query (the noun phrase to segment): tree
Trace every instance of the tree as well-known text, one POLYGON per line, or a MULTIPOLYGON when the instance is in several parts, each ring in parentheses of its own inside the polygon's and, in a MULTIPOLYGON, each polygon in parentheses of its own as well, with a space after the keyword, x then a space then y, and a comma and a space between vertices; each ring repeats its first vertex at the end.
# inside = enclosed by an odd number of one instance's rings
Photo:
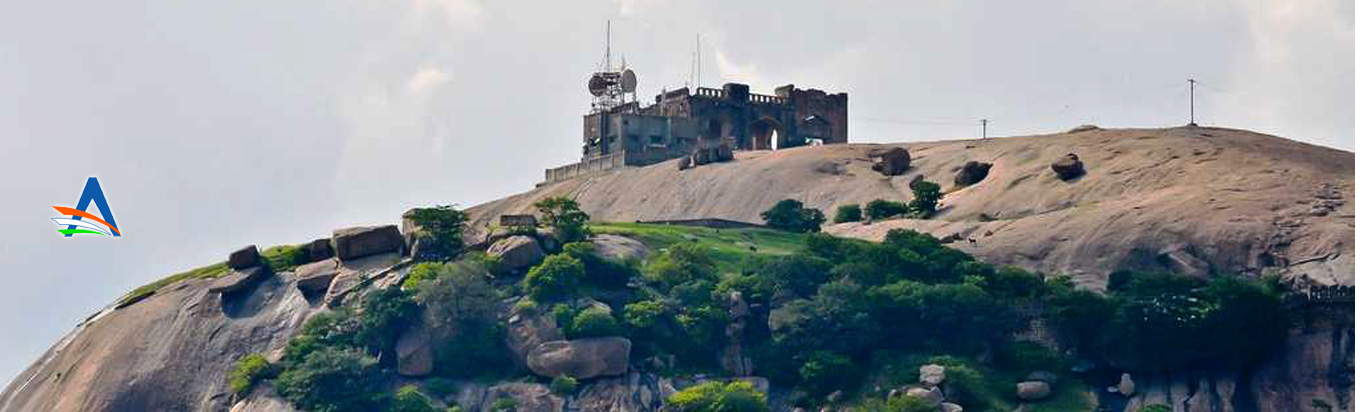
POLYGON ((854 364, 848 357, 829 351, 817 351, 808 356, 799 370, 799 375, 802 380, 802 386, 815 396, 823 396, 836 390, 851 387, 856 380, 857 372, 854 364))
POLYGON ((906 203, 885 200, 881 199, 877 199, 869 202, 865 205, 865 213, 870 220, 877 220, 906 214, 910 210, 906 203))
POLYGON ((553 229, 558 240, 563 244, 587 240, 592 235, 586 223, 590 220, 590 216, 581 210, 578 203, 574 200, 564 197, 551 197, 535 203, 534 206, 542 217, 545 224, 553 229))
POLYGON ((464 327, 481 327, 495 321, 495 310, 497 302, 497 293, 487 280, 488 275, 482 266, 466 262, 433 265, 429 270, 434 273, 433 279, 419 284, 415 299, 424 306, 435 325, 457 331, 464 327))
POLYGON ((934 405, 929 401, 920 397, 901 395, 884 399, 872 398, 867 399, 861 404, 852 409, 853 412, 934 412, 941 409, 934 405))
POLYGON ((419 228, 415 235, 418 246, 414 253, 416 259, 436 261, 452 259, 462 252, 463 246, 462 237, 467 218, 465 213, 455 209, 450 205, 427 208, 415 208, 403 214, 403 218, 412 221, 419 228))
POLYGON ((393 346, 398 336, 419 313, 419 307, 412 298, 411 292, 405 291, 397 287, 388 287, 371 292, 363 301, 357 336, 358 340, 372 350, 384 352, 388 352, 393 346))
POLYGON ((281 373, 275 381, 278 392, 300 409, 325 412, 356 412, 376 410, 381 398, 381 377, 378 360, 356 349, 343 349, 327 347, 309 354, 303 362, 281 373))
POLYGON ((567 244, 563 248, 563 252, 581 261, 584 265, 586 276, 586 281, 593 285, 606 288, 619 288, 626 287, 628 281, 637 274, 637 268, 627 263, 619 262, 603 257, 596 253, 594 244, 589 242, 576 242, 567 244))
POLYGON ((914 196, 912 201, 908 204, 908 208, 912 214, 920 218, 928 218, 934 214, 937 210, 938 201, 941 197, 940 186, 932 182, 922 180, 910 186, 914 196))
POLYGON ((769 412, 769 408, 764 394, 756 389, 750 382, 742 381, 734 381, 726 383, 714 381, 710 381, 684 389, 673 394, 666 399, 666 409, 678 412, 769 412))
POLYGON ((541 263, 530 270, 523 280, 523 288, 534 301, 544 303, 575 296, 582 281, 585 276, 585 269, 581 261, 566 254, 557 254, 546 257, 541 263))
POLYGON ((762 212, 761 216, 769 227, 776 229, 800 233, 819 232, 821 226, 826 220, 821 210, 810 208, 804 208, 802 202, 791 199, 785 199, 778 202, 769 210, 762 212))
POLYGON ((838 207, 834 216, 834 223, 858 222, 862 220, 862 210, 860 204, 847 204, 838 207))

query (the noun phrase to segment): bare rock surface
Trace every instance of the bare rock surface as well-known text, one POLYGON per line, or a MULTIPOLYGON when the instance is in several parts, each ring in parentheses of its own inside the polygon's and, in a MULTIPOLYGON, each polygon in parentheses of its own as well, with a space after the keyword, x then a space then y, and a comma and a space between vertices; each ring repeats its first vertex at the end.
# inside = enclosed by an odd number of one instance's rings
POLYGON ((578 339, 569 341, 551 341, 540 344, 526 356, 526 362, 530 370, 541 376, 555 377, 564 375, 580 379, 586 379, 603 376, 618 376, 626 372, 632 343, 628 339, 619 337, 578 339))
POLYGON ((229 268, 236 269, 240 269, 258 265, 261 263, 259 249, 254 245, 249 245, 231 253, 228 258, 227 263, 229 268))
POLYGON ((525 269, 541 261, 545 256, 544 251, 535 238, 523 235, 516 235, 497 241, 487 249, 487 255, 498 258, 503 269, 517 271, 525 269))
POLYGON ((519 367, 527 367, 526 358, 530 352, 544 342, 563 340, 563 336, 552 315, 536 309, 517 306, 512 308, 507 322, 506 339, 506 345, 512 355, 512 359, 519 367))
POLYGON ((908 228, 944 237, 957 232, 976 241, 952 245, 992 263, 1073 276, 1082 286, 1102 290, 1109 272, 1119 267, 1163 269, 1157 255, 1169 244, 1193 245, 1194 257, 1221 273, 1261 274, 1269 269, 1315 284, 1354 284, 1354 154, 1243 130, 1179 127, 1162 129, 1097 129, 1038 136, 911 143, 912 168, 902 175, 888 177, 874 171, 870 153, 907 145, 860 144, 815 146, 773 151, 737 152, 737 160, 680 172, 672 165, 650 166, 554 183, 470 209, 471 227, 482 227, 502 214, 532 213, 532 203, 550 196, 573 196, 596 221, 622 221, 717 218, 760 223, 759 214, 781 199, 794 198, 830 214, 837 205, 875 200, 911 201, 910 181, 920 175, 933 182, 952 182, 954 168, 970 160, 993 163, 985 181, 945 194, 940 212, 931 220, 897 220, 829 225, 823 229, 832 234, 878 240, 892 228, 908 228), (1079 180, 1065 181, 1052 177, 1051 162, 1070 153, 1081 153, 1088 173, 1079 180), (1333 208, 1321 217, 1310 214, 1315 204, 1333 208), (843 173, 826 173, 827 162, 843 165, 843 173))
POLYGON ((333 244, 336 256, 342 260, 350 260, 377 254, 402 251, 405 241, 396 225, 384 225, 380 226, 354 227, 335 230, 333 234, 333 244))
MULTIPOLYGON (((234 360, 251 353, 266 352, 282 347, 304 320, 320 309, 310 305, 287 277, 269 275, 238 298, 225 302, 208 290, 214 279, 187 280, 164 288, 145 300, 118 310, 108 309, 77 327, 10 383, 0 395, 0 411, 227 411, 231 406, 227 378, 234 360)), ((254 405, 246 411, 289 410, 254 405)))

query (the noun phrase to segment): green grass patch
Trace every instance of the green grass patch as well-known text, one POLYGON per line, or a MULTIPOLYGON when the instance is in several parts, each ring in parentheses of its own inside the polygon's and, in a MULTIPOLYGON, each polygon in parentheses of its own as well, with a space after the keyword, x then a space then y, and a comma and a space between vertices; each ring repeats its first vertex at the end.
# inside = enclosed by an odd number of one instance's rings
MULTIPOLYGON (((153 294, 161 288, 186 280, 215 278, 231 273, 225 261, 189 270, 163 278, 137 288, 123 296, 115 306, 120 308, 141 300, 153 294)), ((279 272, 291 270, 302 260, 306 251, 298 245, 280 245, 267 248, 261 252, 262 258, 274 271, 279 272)))
POLYGON ((736 270, 742 257, 753 254, 780 255, 789 255, 801 249, 803 245, 803 234, 760 228, 716 229, 712 228, 678 225, 631 223, 591 223, 590 228, 594 233, 624 235, 640 241, 655 251, 680 242, 693 242, 712 250, 712 256, 720 271, 726 272, 736 270))

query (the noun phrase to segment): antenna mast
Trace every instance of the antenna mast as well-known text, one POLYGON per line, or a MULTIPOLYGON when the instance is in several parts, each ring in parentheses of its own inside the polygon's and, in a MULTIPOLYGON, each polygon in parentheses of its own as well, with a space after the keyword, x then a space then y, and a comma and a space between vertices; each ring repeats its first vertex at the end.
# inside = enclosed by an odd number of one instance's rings
POLYGON ((1196 81, 1192 78, 1188 79, 1189 87, 1190 95, 1189 93, 1190 105, 1190 119, 1189 126, 1198 126, 1195 122, 1194 111, 1194 88, 1196 81))

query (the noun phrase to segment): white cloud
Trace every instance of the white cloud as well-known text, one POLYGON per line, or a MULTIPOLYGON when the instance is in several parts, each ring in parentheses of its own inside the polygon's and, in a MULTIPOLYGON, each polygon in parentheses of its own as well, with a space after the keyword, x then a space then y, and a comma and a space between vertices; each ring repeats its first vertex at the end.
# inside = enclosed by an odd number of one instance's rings
POLYGON ((448 82, 450 77, 440 69, 433 67, 424 67, 411 76, 406 85, 406 92, 411 95, 417 95, 438 87, 448 82))

